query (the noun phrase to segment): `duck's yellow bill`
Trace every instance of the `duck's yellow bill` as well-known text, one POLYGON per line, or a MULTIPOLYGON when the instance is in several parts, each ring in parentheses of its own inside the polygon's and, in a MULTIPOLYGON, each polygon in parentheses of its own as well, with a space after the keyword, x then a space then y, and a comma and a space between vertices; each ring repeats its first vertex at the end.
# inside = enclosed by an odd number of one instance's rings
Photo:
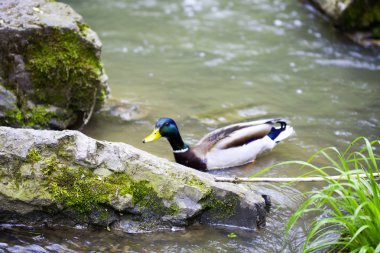
POLYGON ((156 140, 162 137, 159 131, 159 129, 154 129, 152 133, 143 139, 143 143, 151 142, 156 140))

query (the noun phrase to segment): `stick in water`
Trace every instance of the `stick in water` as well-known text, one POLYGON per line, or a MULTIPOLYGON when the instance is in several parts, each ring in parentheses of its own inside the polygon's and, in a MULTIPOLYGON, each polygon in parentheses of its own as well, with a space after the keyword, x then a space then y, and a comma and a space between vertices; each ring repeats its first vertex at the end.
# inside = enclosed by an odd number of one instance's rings
MULTIPOLYGON (((302 178, 298 177, 282 178, 267 178, 263 177, 253 178, 225 177, 216 177, 215 180, 217 182, 229 182, 233 183, 250 182, 312 182, 325 181, 326 179, 337 180, 347 180, 347 177, 344 177, 341 175, 337 176, 317 177, 308 177, 302 178)), ((361 178, 366 178, 368 174, 363 174, 355 175, 357 174, 353 174, 349 176, 351 177, 355 177, 359 176, 361 178)), ((375 177, 380 177, 380 173, 373 173, 371 174, 375 177)))

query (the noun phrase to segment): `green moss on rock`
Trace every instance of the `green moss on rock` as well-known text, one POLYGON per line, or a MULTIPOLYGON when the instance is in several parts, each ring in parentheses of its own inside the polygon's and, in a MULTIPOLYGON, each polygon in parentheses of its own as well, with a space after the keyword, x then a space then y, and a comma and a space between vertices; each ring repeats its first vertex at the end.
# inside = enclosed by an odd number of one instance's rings
POLYGON ((174 173, 170 173, 170 177, 175 178, 178 180, 179 180, 186 185, 193 187, 194 187, 200 190, 205 194, 211 194, 209 193, 213 190, 211 188, 206 185, 204 181, 203 181, 199 178, 193 175, 186 175, 188 176, 181 175, 179 176, 178 174, 174 173))
POLYGON ((107 203, 109 191, 105 191, 106 187, 100 180, 96 180, 89 171, 81 168, 74 168, 62 167, 53 174, 49 171, 50 175, 48 177, 47 181, 49 181, 48 190, 52 195, 55 200, 64 205, 72 208, 83 214, 90 213, 96 204, 107 203))
POLYGON ((130 178, 127 174, 121 173, 114 174, 108 177, 100 178, 91 171, 87 169, 81 168, 60 167, 56 172, 51 174, 47 180, 49 181, 48 190, 58 202, 66 206, 71 207, 83 214, 88 214, 98 205, 108 204, 113 196, 118 195, 125 195, 129 194, 133 197, 132 199, 133 205, 137 205, 141 209, 151 209, 158 211, 165 208, 162 203, 161 199, 157 197, 157 193, 152 188, 147 181, 142 181, 136 182, 130 179, 130 178))
POLYGON ((41 161, 42 159, 42 157, 40 153, 37 149, 33 149, 29 150, 29 151, 27 155, 27 161, 31 163, 35 163, 41 161))
POLYGON ((48 111, 46 106, 36 105, 38 106, 33 107, 32 110, 27 111, 26 115, 28 115, 24 117, 24 126, 29 127, 33 126, 37 126, 41 128, 47 128, 51 119, 56 116, 55 114, 49 111, 48 111))
POLYGON ((37 105, 31 109, 27 109, 23 110, 18 109, 11 111, 6 114, 4 118, 0 119, 0 125, 14 126, 21 127, 47 128, 48 128, 51 122, 50 121, 54 118, 58 118, 59 115, 51 111, 49 111, 47 106, 37 105))
POLYGON ((89 28, 90 27, 86 24, 82 22, 76 21, 76 23, 80 32, 83 36, 86 36, 87 31, 88 33, 89 28))
POLYGON ((83 22, 75 11, 66 4, 60 3, 52 4, 50 0, 34 1, 21 1, 11 0, 4 3, 4 16, 7 21, 0 30, 1 43, 0 54, 0 82, 5 91, 10 91, 11 95, 5 94, 17 101, 12 103, 13 108, 0 108, 0 124, 15 127, 25 127, 55 129, 65 129, 73 127, 79 127, 81 123, 87 122, 92 113, 98 111, 104 103, 108 94, 107 78, 100 59, 101 49, 101 43, 95 33, 83 22), (28 9, 33 10, 23 16, 28 9))
POLYGON ((23 114, 20 110, 16 109, 17 110, 13 110, 6 113, 5 117, 1 118, 0 121, 0 125, 15 126, 23 125, 24 121, 23 114))
POLYGON ((353 30, 367 30, 371 31, 375 33, 379 29, 380 25, 380 2, 372 0, 373 1, 368 1, 354 0, 344 11, 340 17, 338 21, 340 25, 346 29, 353 30))
MULTIPOLYGON (((45 157, 36 149, 31 149, 27 156, 27 160, 32 170, 37 163, 43 177, 32 179, 35 181, 41 180, 40 183, 49 194, 51 199, 62 205, 70 208, 82 215, 87 215, 103 206, 109 206, 114 198, 120 196, 132 196, 132 204, 142 215, 151 214, 161 216, 167 214, 176 214, 180 208, 174 204, 167 207, 164 205, 163 200, 149 182, 145 180, 139 181, 132 180, 126 173, 115 173, 106 177, 100 177, 90 170, 82 167, 70 167, 59 161, 55 155, 45 157)), ((22 182, 27 182, 17 174, 17 181, 22 182)))
POLYGON ((180 207, 174 203, 170 205, 170 209, 169 214, 171 215, 175 215, 179 213, 180 211, 180 207))
POLYGON ((201 201, 203 207, 210 210, 211 216, 217 219, 223 220, 235 215, 236 210, 237 206, 240 202, 239 197, 235 194, 229 193, 225 196, 222 198, 218 198, 216 197, 214 192, 210 191, 208 195, 201 201))
POLYGON ((99 79, 102 69, 101 63, 96 55, 95 48, 90 44, 81 39, 80 36, 71 30, 50 29, 43 30, 39 36, 33 35, 30 39, 30 43, 26 50, 26 67, 31 76, 32 82, 35 88, 34 100, 42 104, 51 104, 63 108, 68 108, 74 111, 80 111, 84 112, 89 111, 96 99, 96 107, 100 108, 104 101, 104 90, 99 79))

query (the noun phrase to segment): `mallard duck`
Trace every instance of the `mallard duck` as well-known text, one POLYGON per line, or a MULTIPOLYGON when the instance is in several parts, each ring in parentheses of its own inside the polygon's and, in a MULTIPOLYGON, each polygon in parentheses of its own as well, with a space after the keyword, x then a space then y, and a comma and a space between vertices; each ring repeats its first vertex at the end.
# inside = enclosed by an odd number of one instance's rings
POLYGON ((143 143, 151 142, 165 136, 171 145, 176 162, 195 169, 205 171, 215 169, 219 169, 240 166, 254 161, 256 157, 265 152, 273 149, 277 143, 292 135, 294 131, 284 120, 280 119, 259 120, 229 125, 211 132, 206 135, 195 145, 191 147, 185 143, 181 137, 177 125, 173 119, 169 118, 160 118, 156 123, 153 132, 144 139, 143 143))

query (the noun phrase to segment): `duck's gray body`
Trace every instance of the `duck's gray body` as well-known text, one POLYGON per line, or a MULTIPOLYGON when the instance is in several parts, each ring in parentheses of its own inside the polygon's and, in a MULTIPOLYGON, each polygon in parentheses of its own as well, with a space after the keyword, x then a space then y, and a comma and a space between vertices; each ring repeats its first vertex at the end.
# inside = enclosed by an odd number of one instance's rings
POLYGON ((176 123, 171 118, 160 118, 156 123, 155 127, 152 133, 143 140, 143 142, 150 142, 163 137, 167 138, 173 149, 174 157, 177 163, 199 170, 209 170, 227 168, 239 166, 254 161, 256 157, 265 152, 272 150, 276 144, 294 133, 293 128, 286 124, 284 120, 280 119, 259 120, 235 124, 214 130, 201 139, 195 146, 191 147, 183 142, 176 123), (280 124, 280 128, 275 126, 280 124))
POLYGON ((261 120, 235 124, 224 127, 213 131, 205 136, 194 146, 181 151, 174 150, 174 155, 177 162, 187 166, 202 170, 210 170, 234 167, 246 164, 253 161, 260 155, 273 149, 277 143, 293 134, 294 132, 293 128, 288 125, 286 125, 284 130, 273 140, 267 135, 277 123, 285 122, 280 119, 271 119, 269 120, 261 120))

